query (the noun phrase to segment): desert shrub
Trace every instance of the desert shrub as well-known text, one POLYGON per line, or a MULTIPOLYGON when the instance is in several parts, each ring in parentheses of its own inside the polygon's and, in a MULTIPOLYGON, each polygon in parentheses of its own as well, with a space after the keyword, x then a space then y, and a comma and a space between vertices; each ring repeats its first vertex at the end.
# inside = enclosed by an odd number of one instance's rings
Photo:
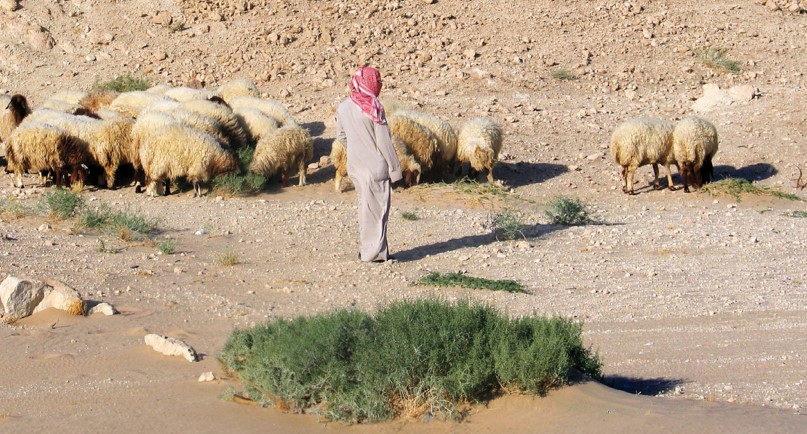
POLYGON ((724 195, 728 195, 734 197, 737 202, 739 202, 743 194, 767 195, 790 200, 798 201, 803 200, 797 195, 783 192, 766 187, 758 186, 754 184, 750 181, 742 178, 725 178, 718 181, 702 186, 699 191, 707 193, 713 196, 724 195))
POLYGON ((144 79, 136 78, 128 74, 126 75, 120 75, 109 81, 101 82, 97 79, 93 85, 93 89, 102 90, 108 90, 118 92, 140 91, 145 90, 151 87, 150 83, 144 79))
POLYGON ((587 207, 583 202, 576 198, 571 198, 564 196, 557 196, 548 203, 549 208, 544 212, 552 224, 564 225, 568 226, 583 225, 594 223, 593 219, 590 216, 587 207))
POLYGON ((797 210, 787 213, 785 213, 786 216, 798 218, 807 218, 807 211, 803 211, 797 210))
POLYGON ((116 232, 121 239, 128 240, 139 239, 146 235, 155 231, 158 223, 138 213, 127 209, 121 211, 112 209, 106 204, 102 204, 98 207, 85 209, 80 217, 79 224, 80 226, 92 229, 98 229, 108 232, 116 232))
POLYGON ((219 264, 225 266, 232 266, 240 264, 241 262, 238 254, 232 251, 228 251, 226 252, 220 253, 217 257, 219 264))
POLYGON ((249 171, 248 169, 254 155, 255 149, 248 146, 244 146, 237 151, 240 165, 240 174, 233 173, 225 175, 220 175, 214 178, 213 183, 215 190, 236 196, 240 196, 254 194, 260 192, 266 187, 268 180, 267 178, 249 171))
POLYGON ((416 221, 420 219, 419 218, 414 212, 407 211, 405 211, 401 213, 401 217, 406 220, 412 221, 416 221))
POLYGON ((573 368, 598 378, 601 368, 598 356, 582 346, 581 326, 567 319, 530 317, 510 320, 489 306, 462 301, 452 304, 437 300, 398 301, 380 309, 374 317, 355 310, 341 310, 312 317, 272 321, 253 328, 233 331, 218 358, 224 370, 240 378, 248 398, 265 405, 274 405, 300 412, 316 412, 329 419, 359 422, 385 420, 401 415, 414 416, 427 413, 454 417, 462 404, 485 401, 505 390, 541 393, 566 382, 573 368))
POLYGON ((528 293, 522 284, 513 280, 493 280, 469 276, 458 273, 443 273, 431 272, 419 280, 417 284, 442 287, 449 286, 455 286, 474 289, 486 289, 494 291, 503 291, 515 293, 528 293))
POLYGON ((176 240, 170 238, 166 238, 157 242, 157 247, 160 252, 164 254, 168 254, 169 255, 175 253, 177 245, 176 240))
POLYGON ((522 214, 512 209, 505 209, 492 216, 489 225, 490 229, 498 241, 514 240, 518 237, 525 238, 523 231, 526 226, 522 214))
POLYGON ((47 211, 52 215, 62 219, 70 218, 76 215, 82 208, 85 202, 83 197, 79 194, 65 189, 58 188, 45 194, 44 199, 47 211))
POLYGON ((699 55, 701 62, 708 67, 715 70, 733 73, 739 73, 741 70, 739 63, 726 57, 727 50, 725 49, 713 47, 706 47, 701 49, 699 55))
POLYGON ((551 71, 551 76, 558 80, 573 80, 578 77, 573 73, 564 68, 556 68, 551 71))
POLYGON ((2 196, 0 199, 0 220, 7 221, 20 218, 27 214, 30 211, 26 205, 20 200, 12 196, 2 196))

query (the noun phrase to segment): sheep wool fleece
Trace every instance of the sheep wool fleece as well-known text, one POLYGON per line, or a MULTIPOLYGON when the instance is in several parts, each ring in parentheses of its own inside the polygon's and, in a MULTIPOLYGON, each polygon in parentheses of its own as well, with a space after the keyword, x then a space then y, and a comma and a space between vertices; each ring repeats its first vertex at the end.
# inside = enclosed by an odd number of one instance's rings
POLYGON ((346 144, 348 174, 356 189, 358 202, 360 243, 360 259, 365 262, 389 259, 387 240, 387 226, 389 214, 391 189, 390 184, 403 178, 400 164, 391 141, 390 132, 386 123, 377 123, 368 116, 350 98, 346 98, 337 108, 337 139, 346 144))

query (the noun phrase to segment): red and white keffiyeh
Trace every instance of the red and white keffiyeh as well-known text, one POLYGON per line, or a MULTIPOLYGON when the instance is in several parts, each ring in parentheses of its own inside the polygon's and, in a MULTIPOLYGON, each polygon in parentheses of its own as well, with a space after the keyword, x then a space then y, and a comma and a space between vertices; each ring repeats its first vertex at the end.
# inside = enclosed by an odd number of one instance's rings
POLYGON ((377 69, 368 66, 358 67, 349 84, 350 93, 350 99, 368 116, 375 122, 382 125, 386 123, 383 107, 378 98, 382 85, 380 73, 377 69))

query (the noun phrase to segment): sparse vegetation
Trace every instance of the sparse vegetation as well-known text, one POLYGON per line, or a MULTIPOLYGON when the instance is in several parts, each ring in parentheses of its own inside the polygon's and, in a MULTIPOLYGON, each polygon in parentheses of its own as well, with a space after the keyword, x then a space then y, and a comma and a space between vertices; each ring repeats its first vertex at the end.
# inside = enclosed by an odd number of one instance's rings
POLYGON ((798 201, 803 200, 797 195, 783 192, 766 187, 757 186, 748 180, 741 178, 724 178, 724 179, 702 186, 699 191, 707 193, 713 196, 724 195, 728 195, 734 197, 737 202, 741 201, 742 194, 767 195, 789 200, 798 201))
POLYGON ((529 294, 521 283, 513 280, 494 280, 469 276, 458 273, 443 273, 431 272, 419 280, 417 284, 430 286, 447 287, 454 286, 473 289, 487 289, 493 291, 504 291, 514 293, 520 293, 529 294))
POLYGON ((545 211, 545 215, 549 218, 552 224, 570 226, 587 225, 595 222, 590 216, 586 205, 580 200, 576 198, 570 198, 562 195, 556 197, 547 204, 549 208, 545 211))
POLYGON ((93 85, 93 89, 102 90, 108 90, 118 92, 140 91, 145 90, 151 87, 150 83, 144 79, 137 78, 127 74, 127 75, 116 76, 114 79, 104 82, 100 82, 97 78, 93 85))
POLYGON ((406 220, 412 221, 416 221, 420 219, 419 218, 414 212, 407 211, 405 211, 401 213, 401 217, 406 220))
POLYGON ((498 241, 504 241, 513 240, 519 237, 526 238, 523 232, 525 225, 522 214, 512 209, 505 209, 492 216, 489 227, 498 241))
POLYGON ((29 211, 23 202, 12 196, 4 196, 0 198, 0 220, 7 221, 17 219, 23 217, 29 211))
POLYGON ((564 68, 556 68, 551 71, 551 75, 554 79, 561 80, 571 80, 578 79, 576 75, 570 71, 564 68))
POLYGON ((797 210, 798 211, 793 211, 789 213, 784 214, 791 217, 802 218, 807 218, 807 211, 803 211, 797 210))
POLYGON ((160 252, 168 255, 172 254, 176 252, 177 244, 176 240, 170 238, 166 238, 157 242, 157 247, 160 252))
POLYGON ((186 29, 186 23, 183 19, 182 21, 178 21, 168 25, 167 27, 170 32, 173 33, 182 31, 186 29))
POLYGON ((51 215, 60 219, 65 219, 73 217, 82 209, 85 203, 83 198, 80 194, 64 189, 58 188, 45 194, 44 200, 47 210, 51 215))
POLYGON ((217 176, 213 181, 214 188, 219 191, 236 196, 241 196, 255 194, 263 190, 268 183, 268 179, 261 175, 250 172, 248 169, 254 155, 254 149, 248 146, 245 146, 238 150, 241 172, 240 174, 230 174, 217 176))
POLYGON ((143 238, 146 235, 156 230, 157 223, 137 213, 127 210, 121 211, 113 210, 107 204, 103 204, 96 208, 89 208, 85 210, 80 217, 79 225, 91 229, 100 229, 109 232, 117 233, 120 239, 129 241, 143 238))
POLYGON ((217 259, 220 265, 227 266, 232 266, 237 265, 241 263, 240 258, 238 254, 232 251, 228 251, 222 253, 218 255, 217 259))
POLYGON ((737 74, 741 71, 740 64, 736 61, 727 58, 726 55, 727 50, 726 49, 711 47, 706 47, 701 50, 700 55, 701 62, 708 67, 715 70, 737 74))
MULTIPOLYGON (((542 394, 567 382, 573 369, 598 378, 601 374, 601 363, 598 356, 582 344, 580 324, 561 317, 548 318, 533 316, 512 320, 491 307, 464 301, 453 304, 437 300, 398 301, 380 309, 375 316, 356 310, 341 310, 317 316, 275 320, 249 329, 234 330, 218 357, 224 370, 236 376, 245 388, 243 395, 262 405, 318 414, 325 419, 358 422, 375 422, 402 416, 438 415, 459 419, 465 414, 461 409, 467 404, 485 401, 506 392, 542 394)), ((230 397, 242 395, 228 392, 230 397)))

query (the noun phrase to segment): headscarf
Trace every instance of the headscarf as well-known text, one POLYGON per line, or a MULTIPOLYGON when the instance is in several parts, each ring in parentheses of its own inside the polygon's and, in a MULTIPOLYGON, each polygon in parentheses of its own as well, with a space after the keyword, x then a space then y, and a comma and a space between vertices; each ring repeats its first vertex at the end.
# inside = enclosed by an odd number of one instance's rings
POLYGON ((350 99, 368 116, 375 122, 381 125, 386 124, 383 107, 378 98, 382 86, 380 72, 376 69, 368 66, 358 67, 349 84, 350 93, 350 99))

